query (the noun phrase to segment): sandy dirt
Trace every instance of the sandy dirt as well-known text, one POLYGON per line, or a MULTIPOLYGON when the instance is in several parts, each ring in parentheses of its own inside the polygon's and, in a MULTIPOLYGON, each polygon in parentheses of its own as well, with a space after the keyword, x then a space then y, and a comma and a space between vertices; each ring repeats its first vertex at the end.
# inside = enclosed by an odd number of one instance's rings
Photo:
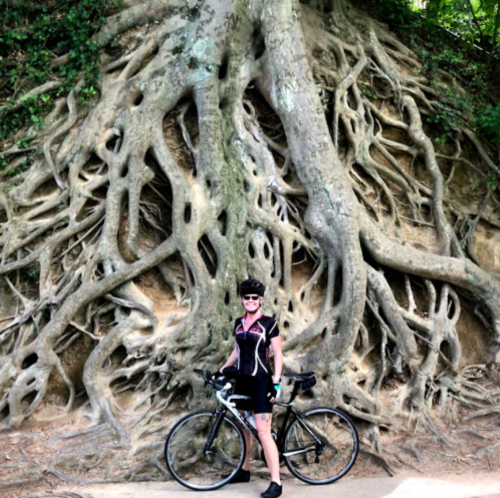
MULTIPOLYGON (((362 427, 360 427, 361 441, 359 458, 352 470, 340 481, 331 485, 313 487, 302 484, 290 475, 286 467, 282 467, 286 496, 292 497, 314 492, 315 498, 375 498, 379 497, 404 498, 418 497, 427 498, 473 498, 477 497, 500 498, 500 431, 498 414, 478 418, 453 426, 437 428, 435 434, 418 431, 399 433, 390 432, 383 436, 384 455, 395 476, 390 477, 381 459, 370 454, 368 441, 364 440, 362 427)), ((167 475, 158 474, 158 482, 136 482, 95 483, 106 476, 102 472, 106 463, 102 462, 96 468, 73 474, 60 469, 66 478, 72 481, 65 482, 55 476, 48 462, 62 450, 57 446, 52 446, 51 442, 66 431, 75 430, 75 425, 82 424, 81 420, 66 420, 67 424, 54 424, 47 426, 24 427, 22 431, 5 433, 0 436, 0 498, 15 498, 32 494, 58 497, 56 493, 64 491, 76 493, 86 498, 144 497, 151 498, 189 498, 193 496, 209 498, 217 496, 239 497, 244 498, 258 495, 266 489, 269 477, 266 468, 260 460, 255 460, 252 465, 253 478, 250 484, 227 486, 216 492, 192 492, 171 481, 167 475), (34 468, 30 482, 7 485, 13 478, 16 468, 27 463, 34 468)), ((466 412, 462 412, 459 417, 463 422, 466 412)))
MULTIPOLYGON (((500 478, 495 472, 481 474, 472 474, 449 476, 445 479, 433 479, 420 477, 366 478, 349 478, 330 485, 312 487, 294 480, 283 480, 284 495, 288 498, 300 498, 313 495, 317 498, 469 498, 500 498, 500 478)), ((261 479, 256 479, 247 484, 229 485, 219 490, 203 493, 191 491, 171 482, 165 483, 152 482, 123 484, 114 484, 80 487, 62 487, 54 491, 71 491, 79 494, 84 498, 216 498, 224 497, 245 498, 257 497, 267 488, 268 482, 261 479)))
MULTIPOLYGON (((365 478, 347 477, 336 483, 324 486, 309 486, 294 479, 284 478, 283 483, 284 495, 288 498, 299 498, 313 494, 315 498, 484 498, 500 498, 500 479, 497 472, 471 473, 459 475, 448 475, 440 479, 424 477, 393 477, 365 478)), ((235 498, 248 498, 257 497, 268 487, 268 481, 258 477, 253 477, 250 483, 230 485, 215 491, 203 492, 192 491, 172 482, 152 482, 130 483, 98 484, 85 486, 67 485, 59 485, 48 491, 25 491, 18 495, 33 498, 171 498, 218 498, 222 497, 235 498)), ((10 493, 0 495, 11 497, 10 493)))

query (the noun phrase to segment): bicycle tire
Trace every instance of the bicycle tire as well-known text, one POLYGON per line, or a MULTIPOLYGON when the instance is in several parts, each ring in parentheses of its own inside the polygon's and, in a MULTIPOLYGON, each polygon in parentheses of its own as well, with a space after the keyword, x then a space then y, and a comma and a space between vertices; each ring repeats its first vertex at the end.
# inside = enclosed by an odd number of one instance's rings
POLYGON ((205 454, 204 450, 207 439, 216 420, 217 414, 209 410, 203 410, 189 414, 176 423, 170 432, 165 443, 164 454, 166 464, 169 471, 175 480, 182 485, 190 489, 201 491, 215 490, 227 484, 242 466, 245 457, 246 445, 241 428, 230 418, 224 417, 214 440, 209 454, 205 454))
POLYGON ((317 453, 318 446, 313 446, 316 441, 297 419, 292 422, 286 432, 283 451, 286 465, 293 475, 304 482, 315 485, 326 484, 336 481, 345 475, 353 466, 357 457, 359 449, 359 440, 356 428, 350 418, 340 410, 326 407, 318 407, 309 410, 302 414, 302 420, 307 426, 322 442, 327 444, 322 452, 317 453), (294 451, 303 451, 310 445, 310 450, 298 454, 286 456, 287 453, 294 451))

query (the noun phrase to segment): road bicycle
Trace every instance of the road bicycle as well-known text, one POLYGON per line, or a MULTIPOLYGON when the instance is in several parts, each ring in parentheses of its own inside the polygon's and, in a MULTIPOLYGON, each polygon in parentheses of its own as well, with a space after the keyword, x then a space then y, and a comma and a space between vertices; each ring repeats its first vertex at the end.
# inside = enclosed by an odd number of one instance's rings
MULTIPOLYGON (((235 380, 219 374, 214 378, 209 371, 195 370, 215 391, 219 404, 215 410, 202 410, 187 415, 176 423, 167 437, 164 452, 167 468, 177 482, 193 490, 215 490, 229 483, 242 466, 245 457, 246 445, 242 430, 248 431, 260 445, 256 429, 236 408, 235 400, 250 399, 246 396, 233 394, 235 380)), ((325 484, 334 482, 344 476, 354 464, 359 450, 358 434, 352 420, 338 408, 318 407, 302 412, 292 406, 298 394, 312 388, 317 383, 313 372, 302 374, 283 374, 294 381, 289 402, 278 402, 274 404, 286 408, 278 433, 273 431, 280 457, 294 476, 308 484, 325 484)))

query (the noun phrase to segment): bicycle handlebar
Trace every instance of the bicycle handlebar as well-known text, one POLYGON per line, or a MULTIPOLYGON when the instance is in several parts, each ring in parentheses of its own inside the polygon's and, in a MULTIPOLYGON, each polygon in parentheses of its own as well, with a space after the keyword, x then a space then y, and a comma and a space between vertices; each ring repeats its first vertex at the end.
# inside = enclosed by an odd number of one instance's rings
POLYGON ((206 387, 207 384, 213 387, 217 392, 226 389, 229 383, 230 388, 232 385, 227 377, 219 372, 215 373, 211 373, 210 371, 206 371, 198 369, 194 369, 193 371, 204 379, 206 387))
POLYGON ((227 382, 224 387, 220 390, 216 391, 216 396, 219 402, 224 405, 229 406, 234 408, 236 405, 236 403, 227 400, 222 396, 232 387, 231 383, 227 382))
MULTIPOLYGON (((231 376, 227 376, 218 372, 213 374, 209 371, 205 371, 200 369, 194 369, 194 372, 202 377, 205 382, 205 387, 208 383, 216 392, 216 396, 219 402, 228 407, 234 407, 237 405, 233 402, 229 401, 224 397, 228 389, 232 388, 235 380, 231 376)), ((300 374, 286 373, 283 375, 294 380, 294 385, 290 399, 287 403, 281 402, 276 402, 277 405, 285 407, 291 406, 300 390, 305 391, 313 387, 317 381, 314 372, 306 372, 308 373, 300 374)))
POLYGON ((215 389, 216 393, 216 397, 220 403, 226 406, 235 408, 236 404, 237 403, 226 400, 224 396, 227 392, 233 386, 230 381, 229 383, 224 375, 220 374, 216 380, 213 373, 199 369, 194 369, 194 372, 199 375, 205 380, 205 384, 209 384, 215 389), (221 381, 226 381, 222 387, 221 385, 221 381))

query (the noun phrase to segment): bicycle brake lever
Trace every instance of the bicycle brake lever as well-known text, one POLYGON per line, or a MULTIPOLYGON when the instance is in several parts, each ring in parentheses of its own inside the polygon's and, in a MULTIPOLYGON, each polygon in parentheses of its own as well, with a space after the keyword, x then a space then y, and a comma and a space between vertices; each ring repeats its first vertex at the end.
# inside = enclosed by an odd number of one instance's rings
POLYGON ((202 372, 205 383, 204 381, 204 387, 205 387, 210 384, 209 380, 212 375, 210 372, 206 371, 199 371, 202 372))

